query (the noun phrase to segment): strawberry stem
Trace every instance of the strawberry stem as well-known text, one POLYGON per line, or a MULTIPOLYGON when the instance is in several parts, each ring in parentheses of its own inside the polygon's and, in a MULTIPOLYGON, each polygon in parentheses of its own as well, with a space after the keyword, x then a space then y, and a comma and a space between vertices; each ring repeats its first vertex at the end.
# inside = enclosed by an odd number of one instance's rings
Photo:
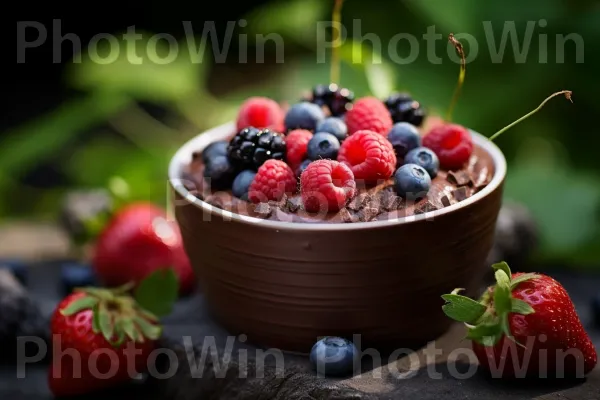
POLYGON ((454 109, 458 101, 465 78, 466 72, 466 59, 463 46, 455 37, 453 33, 451 33, 448 38, 450 43, 454 46, 458 54, 461 58, 461 64, 458 81, 447 113, 447 121, 451 122, 454 109))
POLYGON ((490 137, 489 140, 492 141, 508 130, 529 117, 541 110, 546 103, 553 98, 559 95, 564 95, 567 99, 573 103, 572 98, 572 91, 566 90, 562 90, 564 91, 557 92, 553 94, 544 100, 537 108, 510 124, 500 130, 490 137))
POLYGON ((332 15, 332 21, 333 25, 332 34, 333 43, 332 52, 332 58, 330 68, 330 77, 331 83, 339 83, 340 75, 340 62, 339 49, 341 46, 341 12, 343 0, 334 0, 334 7, 332 15))

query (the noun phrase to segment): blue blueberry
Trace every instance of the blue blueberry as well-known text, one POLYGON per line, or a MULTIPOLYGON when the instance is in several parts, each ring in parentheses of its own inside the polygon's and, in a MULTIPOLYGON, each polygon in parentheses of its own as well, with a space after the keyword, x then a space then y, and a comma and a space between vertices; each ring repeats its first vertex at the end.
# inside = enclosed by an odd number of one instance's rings
POLYGON ((414 125, 404 122, 394 124, 388 135, 388 139, 395 150, 399 165, 408 152, 420 146, 421 146, 421 138, 418 130, 414 125))
POLYGON ((232 192, 235 197, 242 199, 247 200, 249 188, 253 181, 256 175, 256 172, 249 170, 244 170, 237 175, 233 182, 232 188, 232 192))
POLYGON ((318 125, 325 117, 322 109, 318 105, 308 102, 302 102, 294 105, 289 109, 285 117, 285 125, 288 130, 297 129, 305 129, 314 131, 318 125))
POLYGON ((321 132, 315 134, 308 143, 307 148, 307 158, 311 160, 329 159, 334 160, 337 158, 340 147, 340 142, 335 136, 330 133, 321 132))
POLYGON ((302 173, 308 166, 312 161, 313 160, 306 159, 308 160, 304 160, 296 170, 295 172, 297 177, 300 177, 302 173))
POLYGON ((71 293, 75 288, 92 286, 96 286, 97 282, 91 266, 83 264, 71 263, 61 265, 61 282, 63 293, 66 295, 71 293))
POLYGON ((422 167, 416 164, 405 164, 396 171, 394 177, 394 185, 396 193, 400 196, 411 200, 415 200, 426 196, 431 186, 431 179, 427 171, 422 167))
POLYGON ((11 272, 14 276, 22 285, 26 285, 28 280, 28 267, 26 263, 20 260, 16 259, 0 259, 0 269, 6 269, 11 272))
POLYGON ((310 362, 312 367, 319 375, 332 376, 346 376, 352 374, 356 367, 359 355, 356 347, 351 341, 337 337, 325 337, 317 342, 312 348, 310 354, 310 362))
POLYGON ((206 147, 202 153, 202 158, 204 163, 208 163, 211 160, 219 156, 227 156, 227 150, 229 143, 226 141, 219 141, 212 143, 206 147))
POLYGON ((424 147, 419 147, 412 150, 407 153, 404 159, 404 164, 416 164, 424 168, 432 179, 436 177, 439 170, 439 160, 437 156, 431 149, 424 147))
POLYGON ((316 132, 325 132, 330 133, 336 137, 341 143, 347 136, 348 131, 347 126, 343 120, 339 118, 332 117, 328 117, 319 123, 316 129, 316 132))
POLYGON ((209 182, 211 189, 216 190, 226 189, 230 188, 234 178, 235 178, 235 169, 234 167, 226 156, 217 156, 205 164, 204 177, 211 180, 209 182))

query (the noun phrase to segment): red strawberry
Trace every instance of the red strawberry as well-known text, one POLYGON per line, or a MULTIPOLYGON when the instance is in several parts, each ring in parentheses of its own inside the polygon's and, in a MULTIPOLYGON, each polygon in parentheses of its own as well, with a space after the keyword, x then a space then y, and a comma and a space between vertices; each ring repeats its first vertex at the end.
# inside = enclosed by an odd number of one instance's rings
POLYGON ((583 327, 568 293, 557 281, 547 275, 535 274, 512 273, 506 263, 493 264, 497 284, 488 288, 479 302, 457 294, 460 289, 442 297, 447 303, 442 308, 449 317, 466 324, 468 331, 467 337, 472 340, 473 349, 481 365, 488 369, 494 377, 512 378, 533 377, 582 377, 596 367, 597 355, 594 346, 583 327))
POLYGON ((49 387, 55 397, 80 395, 121 384, 128 381, 146 370, 149 356, 154 349, 162 331, 157 318, 169 313, 177 294, 177 281, 173 272, 166 274, 161 270, 154 274, 139 286, 135 299, 126 294, 128 287, 112 290, 89 288, 80 289, 67 297, 58 305, 51 319, 51 331, 53 339, 53 362, 49 372, 49 387))
POLYGON ((172 267, 175 271, 179 279, 180 293, 187 293, 191 291, 195 284, 194 274, 183 246, 181 234, 179 228, 175 222, 167 220, 165 212, 151 203, 139 202, 130 204, 117 211, 102 231, 96 242, 92 263, 98 277, 106 286, 120 286, 132 281, 138 283, 151 273, 161 268, 172 267))

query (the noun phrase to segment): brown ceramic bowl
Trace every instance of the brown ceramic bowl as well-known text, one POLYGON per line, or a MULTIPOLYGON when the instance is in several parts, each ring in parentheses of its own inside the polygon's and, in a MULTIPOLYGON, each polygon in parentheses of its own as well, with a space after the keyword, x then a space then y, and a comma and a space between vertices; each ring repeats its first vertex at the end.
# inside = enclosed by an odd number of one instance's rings
POLYGON ((175 215, 182 231, 184 244, 214 317, 233 334, 245 334, 256 345, 306 353, 320 336, 331 335, 351 337, 359 333, 362 347, 391 348, 412 347, 434 339, 446 331, 452 322, 441 312, 442 295, 460 286, 475 294, 481 283, 486 257, 492 246, 495 222, 501 206, 502 191, 506 170, 506 161, 501 151, 483 136, 473 132, 473 140, 491 155, 495 165, 493 178, 487 187, 462 202, 429 213, 387 221, 326 224, 314 224, 266 221, 221 210, 195 197, 182 186, 182 170, 190 162, 193 152, 201 150, 210 143, 228 138, 236 129, 232 123, 208 131, 192 139, 176 153, 170 164, 169 176, 174 195, 175 215))

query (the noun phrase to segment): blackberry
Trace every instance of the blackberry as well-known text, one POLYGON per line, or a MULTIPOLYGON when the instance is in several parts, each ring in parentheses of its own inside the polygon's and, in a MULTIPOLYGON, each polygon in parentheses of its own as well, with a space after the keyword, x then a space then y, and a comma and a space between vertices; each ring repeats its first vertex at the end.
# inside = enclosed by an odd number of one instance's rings
POLYGON ((326 106, 332 116, 340 116, 344 114, 352 107, 352 103, 354 100, 354 93, 345 88, 340 88, 335 84, 328 85, 317 85, 313 90, 311 102, 323 107, 326 106))
POLYGON ((256 170, 266 161, 270 159, 275 159, 285 161, 286 147, 286 143, 284 135, 273 131, 267 128, 262 130, 252 127, 242 129, 230 142, 227 151, 228 157, 237 169, 251 169, 256 170))
POLYGON ((425 111, 421 104, 413 99, 407 93, 396 93, 391 95, 385 100, 385 104, 391 115, 394 123, 403 122, 407 122, 415 126, 421 126, 426 115, 425 111))

